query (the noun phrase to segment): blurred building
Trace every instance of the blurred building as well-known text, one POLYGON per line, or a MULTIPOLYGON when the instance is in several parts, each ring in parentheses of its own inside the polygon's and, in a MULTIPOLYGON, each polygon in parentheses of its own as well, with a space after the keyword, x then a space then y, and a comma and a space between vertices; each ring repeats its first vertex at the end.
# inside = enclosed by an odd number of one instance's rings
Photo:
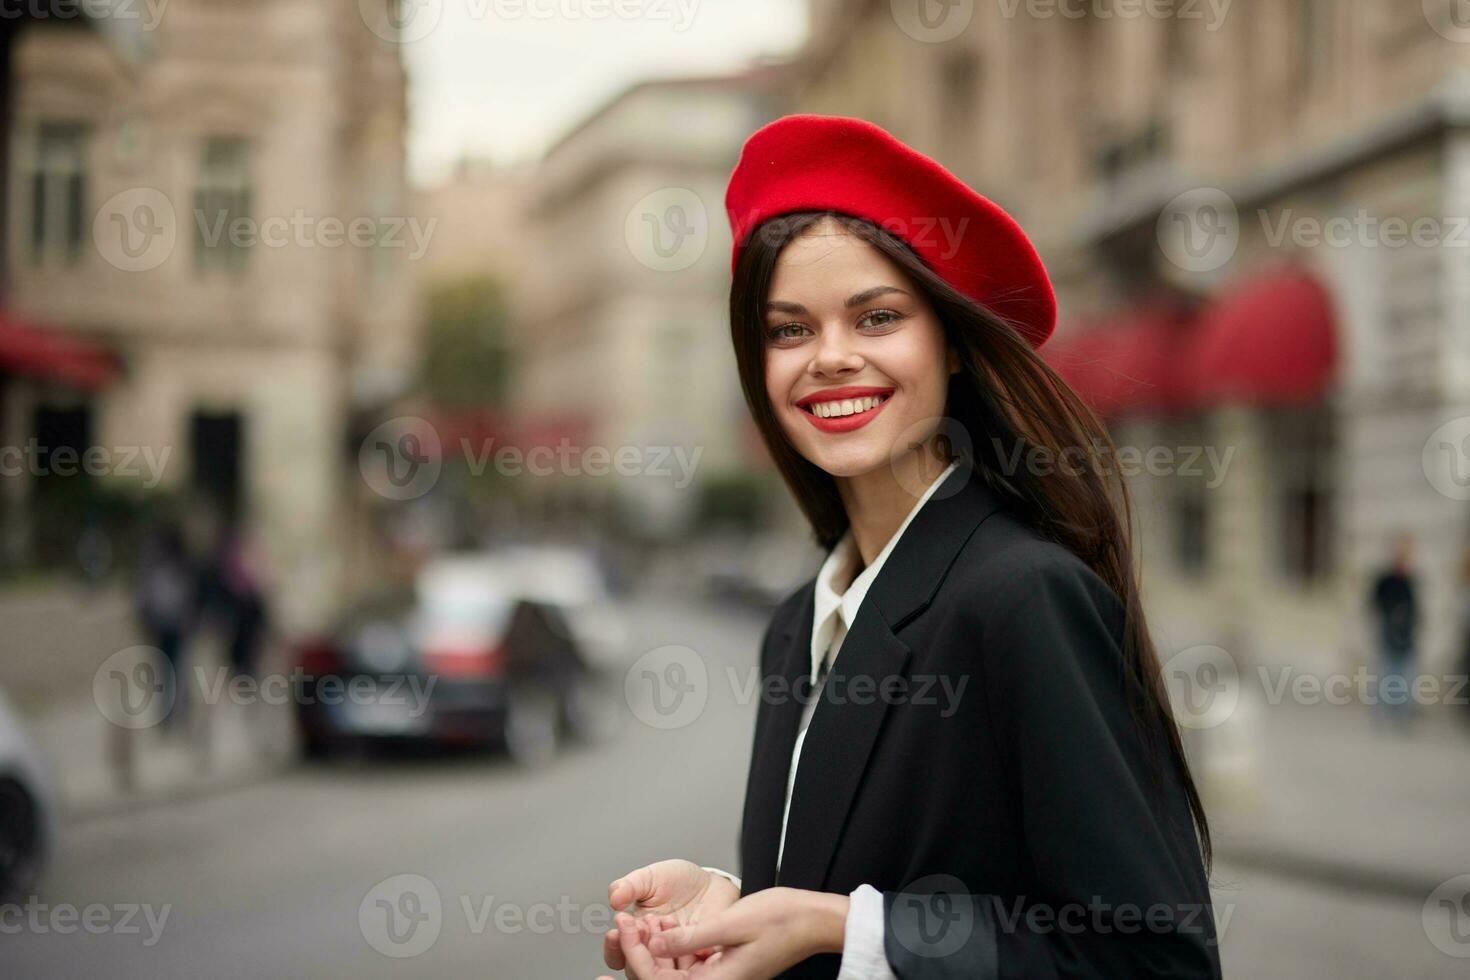
POLYGON ((434 235, 419 269, 419 281, 423 286, 490 275, 509 284, 520 277, 520 268, 528 260, 525 212, 532 187, 530 174, 525 167, 499 166, 488 160, 466 158, 443 180, 418 192, 415 213, 434 223, 434 235))
POLYGON ((1146 594, 1168 649, 1219 642, 1244 659, 1325 671, 1341 669, 1372 652, 1362 608, 1368 583, 1400 530, 1417 536, 1427 616, 1424 653, 1432 666, 1457 656, 1455 567, 1470 534, 1461 430, 1434 435, 1440 424, 1470 415, 1470 277, 1466 263, 1470 209, 1470 35, 1448 2, 1388 4, 1331 0, 1235 0, 1216 21, 1208 4, 1179 5, 1167 16, 1129 15, 1111 3, 950 5, 941 11, 885 0, 822 0, 813 4, 813 39, 791 76, 792 110, 865 116, 935 157, 1012 212, 1035 239, 1059 289, 1063 322, 1046 356, 1114 423, 1118 443, 1156 452, 1146 464, 1126 463, 1141 507, 1146 594), (1220 454, 1214 462, 1191 448, 1211 446, 1220 454))
MULTIPOLYGON (((361 492, 346 427, 353 407, 392 397, 405 382, 416 340, 412 261, 422 250, 410 217, 404 174, 405 88, 398 47, 368 29, 358 0, 311 3, 172 0, 149 25, 142 55, 127 59, 100 33, 41 20, 20 36, 10 57, 11 161, 6 204, 6 320, 85 361, 101 353, 108 367, 66 379, 44 363, 4 374, 4 446, 22 446, 38 436, 45 449, 100 447, 111 455, 98 481, 118 493, 144 490, 210 502, 257 533, 289 624, 310 623, 323 614, 339 577, 347 504, 361 492)), ((24 552, 51 477, 5 478, 12 552, 24 552)))
POLYGON ((774 99, 780 68, 764 65, 735 76, 662 80, 637 84, 608 101, 551 147, 537 169, 531 215, 536 260, 525 267, 516 342, 516 410, 550 447, 565 441, 607 454, 595 476, 588 460, 587 479, 546 479, 547 502, 612 516, 635 532, 659 537, 684 531, 697 513, 700 490, 714 480, 743 470, 757 451, 737 379, 728 333, 729 233, 723 209, 724 188, 746 136, 776 114, 774 99))

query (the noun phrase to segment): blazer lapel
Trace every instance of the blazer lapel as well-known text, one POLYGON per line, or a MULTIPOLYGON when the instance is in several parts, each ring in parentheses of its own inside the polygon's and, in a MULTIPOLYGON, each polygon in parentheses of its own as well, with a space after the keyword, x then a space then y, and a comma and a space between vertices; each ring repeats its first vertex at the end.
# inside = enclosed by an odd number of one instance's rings
MULTIPOLYGON (((792 796, 782 866, 777 874, 774 865, 787 772, 802 705, 795 697, 770 706, 767 730, 757 743, 762 756, 751 781, 759 787, 758 813, 767 821, 774 810, 774 822, 759 831, 761 846, 750 856, 757 883, 764 887, 769 865, 770 883, 821 891, 872 751, 891 706, 875 692, 887 676, 905 676, 911 652, 896 633, 929 604, 961 548, 984 519, 1002 504, 968 463, 962 463, 916 515, 882 567, 847 634, 807 730, 792 796), (852 678, 863 677, 870 693, 858 702, 848 697, 852 678)), ((806 643, 787 642, 781 670, 801 678, 808 674, 812 602, 803 603, 804 629, 795 630, 806 643)))
MULTIPOLYGON (((773 663, 775 674, 780 680, 777 697, 762 702, 758 712, 751 768, 746 792, 741 839, 742 895, 773 886, 789 765, 799 725, 802 702, 810 693, 810 649, 814 610, 814 579, 806 587, 793 615, 777 626, 773 642, 776 652, 773 663)), ((764 677, 760 696, 765 698, 764 677)))

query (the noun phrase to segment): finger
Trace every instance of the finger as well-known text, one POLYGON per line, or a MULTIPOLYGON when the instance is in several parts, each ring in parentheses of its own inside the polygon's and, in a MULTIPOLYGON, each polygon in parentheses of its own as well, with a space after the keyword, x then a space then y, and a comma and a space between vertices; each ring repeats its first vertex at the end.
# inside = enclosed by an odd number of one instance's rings
POLYGON ((653 874, 648 866, 644 866, 609 884, 609 904, 616 909, 620 909, 636 902, 646 902, 653 897, 654 885, 653 874))
POLYGON ((607 966, 614 970, 624 970, 625 963, 621 948, 618 929, 614 928, 607 931, 604 935, 604 959, 607 966))
MULTIPOLYGON (((661 933, 664 927, 664 917, 652 917, 646 920, 648 924, 648 934, 650 938, 661 933)), ((655 955, 654 960, 656 965, 662 969, 674 969, 674 958, 666 956, 662 957, 655 955)))
MULTIPOLYGON (((688 971, 696 960, 695 954, 682 954, 674 959, 673 964, 676 969, 688 971)), ((661 930, 669 930, 679 927, 680 923, 676 916, 669 915, 660 917, 661 930)))
POLYGON ((622 951, 627 965, 625 972, 640 978, 651 978, 655 976, 657 968, 652 955, 640 933, 639 921, 625 913, 620 913, 617 919, 622 951))
POLYGON ((728 944, 732 941, 728 933, 729 925, 722 921, 726 916, 717 916, 712 920, 683 926, 661 933, 650 941, 650 948, 657 955, 672 955, 693 954, 706 947, 728 944))

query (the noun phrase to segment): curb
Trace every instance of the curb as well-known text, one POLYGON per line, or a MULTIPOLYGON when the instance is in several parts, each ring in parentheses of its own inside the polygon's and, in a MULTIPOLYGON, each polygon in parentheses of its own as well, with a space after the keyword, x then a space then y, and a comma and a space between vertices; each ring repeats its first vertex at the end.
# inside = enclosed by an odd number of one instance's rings
POLYGON ((1215 849, 1214 862, 1295 880, 1316 883, 1330 888, 1407 899, 1422 904, 1445 880, 1446 874, 1430 874, 1410 869, 1395 869, 1354 863, 1265 844, 1225 846, 1215 849))

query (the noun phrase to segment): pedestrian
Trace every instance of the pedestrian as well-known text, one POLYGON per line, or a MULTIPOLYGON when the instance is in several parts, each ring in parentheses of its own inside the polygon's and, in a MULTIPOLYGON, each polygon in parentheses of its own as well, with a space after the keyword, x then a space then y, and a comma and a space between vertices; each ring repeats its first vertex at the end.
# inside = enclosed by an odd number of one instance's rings
POLYGON ((218 560, 219 578, 224 604, 223 624, 225 631, 228 666, 233 676, 257 676, 263 643, 268 632, 269 622, 264 587, 254 555, 244 534, 238 530, 233 530, 225 536, 218 560))
POLYGON ((1378 677, 1375 708, 1381 717, 1403 730, 1411 724, 1413 711, 1412 690, 1415 679, 1416 632, 1419 618, 1415 579, 1412 571, 1413 539, 1409 534, 1401 534, 1395 539, 1390 564, 1375 578, 1370 595, 1370 603, 1377 622, 1376 640, 1378 677))
POLYGON ((640 980, 698 977, 717 962, 720 978, 1156 977, 1217 979, 1221 972, 1208 889, 1209 828, 1167 700, 1136 585, 1125 494, 1102 461, 1113 446, 1103 425, 1036 351, 1053 331, 1057 308, 1048 274, 1027 236, 1003 210, 879 127, 857 119, 799 114, 778 119, 751 136, 729 181, 725 201, 734 241, 730 325, 740 385, 764 443, 827 556, 818 573, 778 606, 760 644, 761 690, 739 839, 740 875, 675 858, 634 869, 608 887, 612 907, 636 906, 604 935, 604 961, 640 980))
POLYGON ((191 564, 182 532, 174 522, 166 521, 157 526, 146 540, 142 551, 136 587, 135 606, 139 624, 150 645, 160 651, 166 664, 162 696, 169 709, 161 721, 165 727, 172 728, 180 724, 188 710, 186 691, 189 685, 178 682, 183 672, 195 617, 195 572, 191 564))

